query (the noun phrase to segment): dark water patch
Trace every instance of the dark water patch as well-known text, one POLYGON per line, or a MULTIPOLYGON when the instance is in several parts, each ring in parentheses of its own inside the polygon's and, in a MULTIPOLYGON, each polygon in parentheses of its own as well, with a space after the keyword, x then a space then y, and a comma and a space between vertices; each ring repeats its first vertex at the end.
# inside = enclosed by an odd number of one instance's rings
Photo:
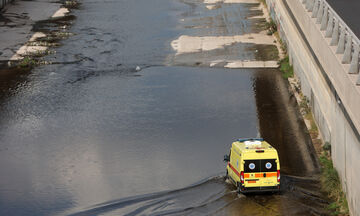
POLYGON ((47 33, 54 31, 59 31, 59 27, 66 25, 70 25, 75 21, 76 17, 77 16, 71 15, 66 15, 63 17, 57 18, 53 18, 46 20, 36 21, 32 28, 32 31, 36 32, 40 32, 47 33))
POLYGON ((31 71, 31 67, 11 67, 6 65, 2 65, 0 69, 0 111, 1 109, 1 102, 6 98, 8 98, 16 92, 17 87, 28 80, 27 77, 31 71))
POLYGON ((256 18, 252 19, 254 21, 255 25, 252 27, 255 29, 259 29, 257 30, 263 31, 268 30, 269 26, 269 25, 266 19, 264 18, 256 18))
POLYGON ((12 22, 11 19, 8 18, 3 16, 3 13, 6 11, 1 10, 0 17, 0 22, 3 22, 6 26, 7 23, 12 22))
POLYGON ((258 114, 259 123, 261 136, 271 143, 278 151, 280 156, 281 168, 285 173, 299 176, 304 175, 309 175, 319 172, 319 164, 317 160, 315 151, 313 147, 311 139, 300 113, 295 99, 288 91, 288 85, 282 77, 280 72, 276 70, 262 70, 256 75, 253 82, 258 114))
POLYGON ((100 70, 90 70, 74 71, 73 74, 73 79, 68 81, 68 83, 73 84, 77 82, 82 82, 87 80, 87 79, 96 77, 96 76, 112 74, 120 75, 126 77, 138 77, 142 76, 139 72, 144 69, 146 69, 152 67, 160 67, 155 65, 151 65, 131 66, 132 67, 126 66, 126 67, 120 64, 117 68, 106 69, 100 70))
POLYGON ((256 44, 251 47, 248 48, 248 51, 250 51, 253 53, 255 53, 255 58, 256 60, 267 61, 271 61, 271 60, 275 61, 279 60, 279 52, 276 45, 268 45, 260 44, 256 44))

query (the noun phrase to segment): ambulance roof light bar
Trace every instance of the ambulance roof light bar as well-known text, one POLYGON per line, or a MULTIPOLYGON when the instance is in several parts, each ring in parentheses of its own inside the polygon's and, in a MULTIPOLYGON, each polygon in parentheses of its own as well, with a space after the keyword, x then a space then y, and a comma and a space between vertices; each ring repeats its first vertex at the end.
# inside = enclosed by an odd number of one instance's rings
POLYGON ((242 138, 237 140, 238 142, 253 141, 260 141, 261 142, 265 140, 262 138, 242 138))

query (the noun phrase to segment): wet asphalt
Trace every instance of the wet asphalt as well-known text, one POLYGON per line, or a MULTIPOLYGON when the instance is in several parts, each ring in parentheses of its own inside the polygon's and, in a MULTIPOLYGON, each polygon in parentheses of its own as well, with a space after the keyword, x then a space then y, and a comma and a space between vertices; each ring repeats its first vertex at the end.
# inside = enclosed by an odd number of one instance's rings
MULTIPOLYGON (((0 215, 242 215, 327 215, 326 207, 327 203, 320 191, 318 177, 319 168, 310 139, 293 97, 288 91, 288 85, 277 69, 225 69, 219 66, 213 68, 202 66, 204 59, 242 58, 253 60, 263 57, 256 54, 250 44, 232 44, 224 49, 176 56, 170 45, 171 41, 182 35, 204 36, 235 35, 261 31, 263 19, 246 19, 262 12, 253 8, 257 4, 218 4, 216 10, 208 10, 201 0, 135 0, 105 1, 83 0, 80 6, 71 12, 73 24, 69 30, 75 35, 61 41, 61 46, 54 48, 57 52, 44 58, 57 64, 39 66, 31 70, 3 71, 0 77, 0 158, 0 215), (282 186, 280 194, 237 195, 234 186, 224 181, 225 165, 222 161, 223 155, 228 153, 232 141, 241 137, 253 137, 262 136, 278 149, 282 168, 282 186)), ((33 28, 38 31, 53 31, 54 23, 40 22, 33 28)))

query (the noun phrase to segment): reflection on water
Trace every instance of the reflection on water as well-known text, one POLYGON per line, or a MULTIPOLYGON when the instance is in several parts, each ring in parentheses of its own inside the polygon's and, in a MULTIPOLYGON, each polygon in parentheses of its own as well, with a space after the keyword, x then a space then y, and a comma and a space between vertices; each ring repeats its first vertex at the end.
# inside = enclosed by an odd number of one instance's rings
POLYGON ((127 196, 183 187, 204 178, 223 171, 222 155, 227 151, 232 140, 245 136, 257 136, 257 125, 254 97, 251 84, 251 71, 172 67, 153 67, 141 71, 136 77, 124 76, 117 71, 109 72, 70 84, 61 77, 55 78, 51 75, 38 74, 33 76, 32 85, 24 86, 6 105, 8 113, 2 115, 1 138, 2 148, 0 161, 1 169, 8 174, 0 180, 3 206, 28 202, 27 207, 35 212, 42 211, 42 199, 52 201, 51 210, 64 209, 74 206, 82 207, 127 196), (42 83, 48 77, 47 85, 37 83, 42 83))

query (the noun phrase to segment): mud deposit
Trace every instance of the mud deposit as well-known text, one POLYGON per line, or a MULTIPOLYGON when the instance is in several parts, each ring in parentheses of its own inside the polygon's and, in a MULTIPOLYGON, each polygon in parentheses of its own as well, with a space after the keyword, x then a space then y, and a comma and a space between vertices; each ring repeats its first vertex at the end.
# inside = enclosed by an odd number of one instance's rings
MULTIPOLYGON (((217 3, 210 7, 201 1, 138 0, 106 1, 83 0, 78 10, 74 10, 73 24, 68 31, 75 33, 53 48, 56 52, 44 57, 44 61, 58 62, 54 64, 38 66, 29 71, 17 71, 18 76, 8 75, 0 76, 0 173, 0 215, 235 215, 326 215, 325 207, 327 203, 319 191, 318 165, 310 139, 292 96, 288 92, 288 87, 278 71, 273 69, 223 69, 230 60, 243 60, 275 59, 277 54, 270 44, 232 42, 204 52, 177 54, 170 44, 183 35, 203 37, 231 36, 260 33, 264 21, 256 3, 217 3), (223 155, 228 153, 231 142, 240 137, 263 136, 279 150, 282 170, 281 193, 275 194, 237 195, 234 186, 224 181, 225 165, 222 161, 223 155)), ((51 29, 54 23, 39 23, 34 27, 38 30, 51 29)))

